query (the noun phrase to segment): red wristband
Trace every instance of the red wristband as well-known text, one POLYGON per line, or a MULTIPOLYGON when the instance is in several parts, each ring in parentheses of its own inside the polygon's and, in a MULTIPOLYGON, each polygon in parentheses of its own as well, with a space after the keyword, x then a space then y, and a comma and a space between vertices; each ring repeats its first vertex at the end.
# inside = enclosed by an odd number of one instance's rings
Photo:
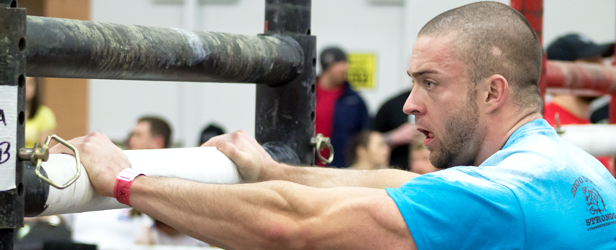
POLYGON ((136 177, 144 174, 137 171, 131 168, 126 168, 120 172, 120 173, 117 177, 114 188, 114 197, 121 203, 130 206, 129 201, 129 197, 130 189, 132 182, 136 177))

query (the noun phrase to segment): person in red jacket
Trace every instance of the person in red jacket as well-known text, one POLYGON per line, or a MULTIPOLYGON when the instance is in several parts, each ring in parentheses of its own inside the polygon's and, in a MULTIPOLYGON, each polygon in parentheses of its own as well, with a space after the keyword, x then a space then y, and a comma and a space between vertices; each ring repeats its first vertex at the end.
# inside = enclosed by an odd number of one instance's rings
MULTIPOLYGON (((329 166, 341 168, 345 168, 352 164, 346 161, 345 150, 349 141, 359 132, 369 128, 369 124, 370 118, 364 101, 358 93, 351 89, 350 85, 347 81, 348 64, 345 52, 341 49, 337 47, 328 47, 323 50, 320 55, 320 61, 322 68, 322 74, 317 78, 316 91, 316 112, 315 116, 316 134, 322 134, 326 137, 330 137, 335 153, 333 161, 329 166)), ((326 148, 321 154, 327 156, 329 152, 326 148)), ((321 166, 325 166, 325 164, 317 159, 317 164, 321 166)))
MULTIPOLYGON (((607 57, 614 54, 614 43, 599 45, 584 36, 577 34, 568 34, 558 38, 547 47, 547 58, 550 60, 571 61, 576 62, 597 63, 599 64, 603 62, 603 57, 607 57)), ((598 98, 597 96, 585 96, 560 94, 562 95, 555 95, 545 107, 544 119, 551 125, 557 127, 557 117, 559 125, 576 124, 590 124, 590 108, 591 102, 598 98)), ((608 156, 604 157, 597 157, 609 170, 614 168, 610 167, 611 157, 608 156)))

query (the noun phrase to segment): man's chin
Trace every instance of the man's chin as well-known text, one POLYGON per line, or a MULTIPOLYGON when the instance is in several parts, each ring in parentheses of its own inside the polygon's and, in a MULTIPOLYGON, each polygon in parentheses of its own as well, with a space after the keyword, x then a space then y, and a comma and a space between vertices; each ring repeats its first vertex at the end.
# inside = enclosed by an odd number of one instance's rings
MULTIPOLYGON (((440 170, 450 168, 454 166, 450 160, 446 160, 441 162, 440 163, 438 158, 436 158, 430 157, 430 163, 436 168, 440 170)), ((433 154, 432 151, 431 154, 433 154)))
POLYGON ((439 167, 434 167, 440 170, 445 169, 447 169, 452 167, 454 166, 437 166, 439 167))

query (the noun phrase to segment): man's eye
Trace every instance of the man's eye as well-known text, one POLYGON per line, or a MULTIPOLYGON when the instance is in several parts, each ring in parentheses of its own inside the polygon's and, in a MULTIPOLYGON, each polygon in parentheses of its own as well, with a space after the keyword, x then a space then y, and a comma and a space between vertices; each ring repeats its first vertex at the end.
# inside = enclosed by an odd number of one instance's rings
POLYGON ((433 82, 426 80, 425 83, 427 87, 432 87, 433 83, 433 82))

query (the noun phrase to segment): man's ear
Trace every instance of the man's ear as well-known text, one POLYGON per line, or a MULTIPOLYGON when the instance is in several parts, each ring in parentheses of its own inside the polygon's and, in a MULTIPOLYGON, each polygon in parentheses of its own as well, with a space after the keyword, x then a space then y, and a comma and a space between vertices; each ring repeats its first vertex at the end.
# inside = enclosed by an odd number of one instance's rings
POLYGON ((487 95, 485 101, 486 108, 486 112, 489 113, 494 111, 501 107, 505 102, 509 93, 509 84, 507 80, 501 75, 496 74, 487 79, 487 95))

